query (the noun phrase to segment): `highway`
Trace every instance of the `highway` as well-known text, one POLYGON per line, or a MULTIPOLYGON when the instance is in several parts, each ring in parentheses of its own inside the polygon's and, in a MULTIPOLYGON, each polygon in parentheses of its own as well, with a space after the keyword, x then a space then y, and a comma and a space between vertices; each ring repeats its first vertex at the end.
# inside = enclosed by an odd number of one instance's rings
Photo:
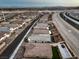
POLYGON ((71 13, 66 12, 65 15, 68 16, 74 20, 79 22, 79 20, 76 16, 78 15, 73 16, 73 14, 71 13))
MULTIPOLYGON (((50 22, 51 20, 55 26, 56 27, 58 32, 60 33, 62 37, 65 41, 65 42, 71 51, 74 53, 75 57, 77 57, 75 56, 79 57, 79 46, 78 48, 79 44, 79 20, 73 17, 72 16, 72 15, 67 14, 69 13, 63 12, 55 12, 52 16, 51 14, 50 10, 49 12, 48 10, 49 14, 42 13, 42 11, 39 13, 40 14, 35 17, 31 19, 33 20, 26 26, 24 28, 20 34, 15 38, 16 39, 12 41, 6 48, 2 53, 0 56, 0 59, 14 59, 14 58, 17 53, 17 52, 21 46, 27 36, 28 36, 29 32, 31 32, 31 31, 36 24, 37 26, 37 22, 41 23, 41 22, 45 23, 49 23, 47 22, 48 18, 50 22), (40 17, 45 16, 42 18, 40 17), (51 15, 50 16, 50 17, 47 16, 51 15)), ((13 14, 6 14, 6 21, 9 19, 13 19, 11 18, 17 15, 16 13, 11 13, 13 14)), ((35 16, 31 13, 32 14, 26 13, 24 13, 20 16, 27 15, 29 16, 26 16, 30 18, 30 16, 28 15, 30 15, 33 16, 31 15, 35 16)), ((40 27, 43 25, 42 23, 40 27)), ((39 29, 38 33, 40 31, 39 29)))
MULTIPOLYGON (((67 18, 65 22, 64 17, 63 19, 60 15, 60 13, 56 13, 51 17, 53 18, 53 22, 58 30, 60 34, 61 34, 68 46, 74 54, 75 56, 79 57, 79 29, 76 28, 70 24, 72 22, 68 21, 68 20, 67 18)), ((72 20, 73 20, 73 19, 72 18, 72 20)), ((78 27, 79 27, 79 26, 78 25, 78 27)))
POLYGON ((64 13, 60 13, 60 17, 64 19, 62 20, 64 20, 77 29, 79 29, 79 22, 76 20, 72 18, 68 15, 67 15, 64 13))

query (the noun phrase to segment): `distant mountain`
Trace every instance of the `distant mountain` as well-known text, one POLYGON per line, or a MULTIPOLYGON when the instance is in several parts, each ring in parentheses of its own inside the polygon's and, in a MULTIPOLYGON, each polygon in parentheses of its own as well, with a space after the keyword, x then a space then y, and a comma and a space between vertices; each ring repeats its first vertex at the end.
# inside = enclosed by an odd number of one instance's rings
POLYGON ((11 7, 0 8, 0 10, 68 10, 75 9, 79 9, 79 7, 68 7, 58 6, 56 7, 29 7, 28 8, 26 7, 21 8, 23 7, 19 8, 21 7, 17 8, 19 7, 13 7, 9 8, 11 7))

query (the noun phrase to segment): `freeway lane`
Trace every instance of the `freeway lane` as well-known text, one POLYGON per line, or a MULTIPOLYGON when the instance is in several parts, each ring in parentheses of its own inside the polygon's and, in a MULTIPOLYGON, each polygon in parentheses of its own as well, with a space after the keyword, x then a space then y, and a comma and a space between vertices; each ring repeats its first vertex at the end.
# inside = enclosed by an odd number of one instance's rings
POLYGON ((66 15, 64 14, 66 13, 60 13, 60 17, 65 21, 69 23, 71 25, 77 29, 79 29, 79 22, 73 19, 66 15))
POLYGON ((52 17, 53 17, 53 22, 60 33, 63 37, 66 42, 73 52, 74 52, 75 56, 78 56, 79 58, 79 30, 78 30, 68 23, 62 19, 59 15, 59 13, 55 13, 52 17))
POLYGON ((66 12, 65 15, 68 16, 74 20, 79 22, 79 19, 75 17, 70 13, 66 12))

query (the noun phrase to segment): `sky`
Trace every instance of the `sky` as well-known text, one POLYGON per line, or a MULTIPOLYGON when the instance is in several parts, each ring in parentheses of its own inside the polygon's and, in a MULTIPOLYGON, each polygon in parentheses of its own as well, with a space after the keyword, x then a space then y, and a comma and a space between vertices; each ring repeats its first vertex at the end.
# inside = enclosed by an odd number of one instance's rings
POLYGON ((43 7, 56 6, 79 6, 79 0, 0 0, 0 7, 43 7))

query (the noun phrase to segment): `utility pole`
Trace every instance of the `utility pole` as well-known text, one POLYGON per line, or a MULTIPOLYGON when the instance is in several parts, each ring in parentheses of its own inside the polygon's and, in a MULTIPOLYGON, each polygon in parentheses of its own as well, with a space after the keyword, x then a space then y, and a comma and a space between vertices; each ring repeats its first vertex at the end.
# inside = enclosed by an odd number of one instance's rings
POLYGON ((6 20, 5 17, 3 10, 2 13, 4 21, 6 20))

